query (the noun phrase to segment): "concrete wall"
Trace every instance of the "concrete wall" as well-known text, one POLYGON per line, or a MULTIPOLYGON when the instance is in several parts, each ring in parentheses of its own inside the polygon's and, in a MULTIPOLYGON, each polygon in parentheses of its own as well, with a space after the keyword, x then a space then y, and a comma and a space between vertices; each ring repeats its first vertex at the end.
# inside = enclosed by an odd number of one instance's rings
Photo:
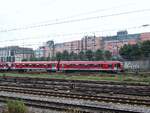
POLYGON ((136 71, 134 70, 143 71, 150 71, 150 60, 143 60, 141 61, 125 61, 124 64, 124 69, 125 69, 129 71, 136 71))

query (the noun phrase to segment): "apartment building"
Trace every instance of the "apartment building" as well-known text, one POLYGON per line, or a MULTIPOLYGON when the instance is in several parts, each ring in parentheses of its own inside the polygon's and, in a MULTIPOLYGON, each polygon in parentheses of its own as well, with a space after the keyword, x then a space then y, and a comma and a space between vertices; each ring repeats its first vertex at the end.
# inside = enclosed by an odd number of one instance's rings
POLYGON ((80 40, 70 41, 72 42, 57 43, 54 45, 54 51, 55 51, 54 53, 56 54, 58 52, 62 53, 64 50, 68 51, 69 53, 73 52, 78 54, 80 51, 92 50, 94 51, 98 49, 102 49, 101 43, 102 39, 101 37, 91 36, 86 36, 84 37, 80 40))
POLYGON ((117 32, 117 34, 113 36, 107 36, 103 37, 99 36, 85 36, 80 40, 76 40, 68 42, 60 43, 56 43, 55 45, 53 41, 49 41, 45 43, 45 44, 39 51, 40 55, 44 57, 52 57, 53 55, 55 56, 57 52, 63 53, 62 52, 65 50, 69 52, 69 53, 73 52, 78 54, 80 51, 84 51, 89 50, 95 51, 99 49, 103 50, 107 50, 109 51, 115 56, 119 54, 119 50, 123 45, 128 44, 132 45, 137 43, 141 41, 150 40, 150 32, 145 33, 131 34, 127 34, 129 33, 125 30, 126 31, 121 31, 117 32))
POLYGON ((96 51, 98 49, 102 49, 102 45, 101 47, 102 43, 102 38, 101 37, 91 36, 85 36, 85 37, 81 39, 81 50, 86 51, 87 50, 91 50, 96 51))
POLYGON ((123 48, 123 45, 128 44, 132 45, 138 43, 140 40, 140 34, 128 34, 128 32, 126 31, 118 31, 116 36, 109 36, 103 37, 103 42, 104 42, 103 46, 104 50, 107 50, 111 52, 114 56, 119 54, 119 50, 122 46, 123 48))
POLYGON ((18 61, 22 61, 22 59, 27 59, 31 58, 34 54, 33 49, 31 48, 27 48, 16 46, 8 46, 10 47, 6 47, 0 48, 0 61, 3 62, 11 62, 18 61))
POLYGON ((150 32, 145 32, 147 33, 141 33, 140 38, 141 42, 142 41, 150 40, 150 32))

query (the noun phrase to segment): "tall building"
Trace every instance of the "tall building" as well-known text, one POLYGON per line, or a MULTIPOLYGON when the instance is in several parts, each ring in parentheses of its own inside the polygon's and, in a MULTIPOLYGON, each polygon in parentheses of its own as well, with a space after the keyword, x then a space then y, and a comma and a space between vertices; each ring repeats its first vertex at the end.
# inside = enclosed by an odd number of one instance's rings
POLYGON ((147 33, 141 33, 140 38, 141 42, 142 41, 150 40, 150 32, 145 32, 147 33))
POLYGON ((56 43, 54 46, 54 53, 56 56, 56 53, 60 52, 61 54, 64 50, 64 43, 56 43))
POLYGON ((34 54, 36 58, 46 57, 45 56, 45 47, 44 46, 40 46, 39 48, 34 51, 34 54))
POLYGON ((8 46, 10 47, 6 47, 0 48, 0 61, 3 62, 7 62, 22 61, 24 59, 28 59, 32 57, 34 54, 33 49, 31 48, 25 48, 17 46, 8 46))
POLYGON ((119 55, 119 50, 123 45, 128 44, 132 45, 135 44, 140 41, 140 34, 128 34, 128 32, 126 31, 118 31, 116 36, 109 36, 103 37, 104 44, 103 45, 104 50, 107 50, 111 52, 113 56, 114 55, 115 57, 115 55, 119 55))
POLYGON ((54 48, 55 54, 58 52, 62 53, 62 52, 66 50, 67 51, 70 53, 73 51, 73 52, 78 54, 80 52, 81 48, 81 41, 80 40, 76 40, 74 41, 69 42, 59 43, 55 44, 54 48))
POLYGON ((150 40, 150 32, 138 34, 127 34, 129 33, 125 30, 123 31, 118 31, 116 35, 112 36, 107 36, 103 37, 99 36, 85 36, 80 40, 76 40, 68 42, 59 43, 53 44, 55 43, 51 40, 47 42, 41 47, 38 49, 37 54, 36 56, 43 57, 53 57, 53 55, 55 56, 57 52, 64 53, 62 52, 66 50, 70 53, 73 52, 78 54, 80 51, 84 51, 89 50, 95 51, 99 49, 103 50, 107 50, 109 51, 115 56, 119 55, 119 50, 123 45, 128 44, 132 45, 138 43, 140 41, 150 40))
POLYGON ((68 51, 69 53, 73 52, 78 54, 80 51, 92 50, 94 51, 98 49, 102 49, 101 42, 102 44, 102 39, 101 37, 91 36, 86 36, 84 37, 80 40, 71 41, 71 42, 58 43, 54 45, 54 48, 55 54, 58 52, 62 53, 64 50, 68 51))
POLYGON ((102 41, 102 38, 101 37, 91 36, 85 36, 85 37, 81 39, 81 50, 86 51, 87 50, 91 50, 96 51, 98 49, 102 49, 102 45, 101 47, 102 43, 101 45, 102 41))

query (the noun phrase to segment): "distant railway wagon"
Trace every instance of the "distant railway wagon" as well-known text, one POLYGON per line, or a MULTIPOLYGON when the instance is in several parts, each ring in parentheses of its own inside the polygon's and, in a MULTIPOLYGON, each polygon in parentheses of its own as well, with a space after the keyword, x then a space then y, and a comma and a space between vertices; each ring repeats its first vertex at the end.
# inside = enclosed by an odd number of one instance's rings
POLYGON ((123 71, 123 63, 119 61, 28 61, 24 62, 11 62, 13 63, 5 62, 0 62, 0 70, 3 71, 10 71, 8 70, 15 71, 23 72, 32 71, 40 71, 55 72, 59 71, 64 72, 68 72, 89 71, 97 71, 114 72, 118 72, 123 71))
POLYGON ((62 71, 66 71, 64 72, 71 71, 107 71, 111 72, 115 71, 114 72, 118 71, 122 71, 123 70, 123 66, 121 62, 117 61, 61 61, 59 64, 59 70, 62 71))
POLYGON ((16 62, 12 63, 11 68, 11 70, 17 70, 22 72, 31 71, 38 71, 36 70, 41 71, 45 71, 49 72, 52 71, 56 71, 57 69, 57 61, 39 61, 37 62, 16 62))
POLYGON ((8 70, 10 66, 9 63, 4 62, 0 62, 0 70, 8 70))

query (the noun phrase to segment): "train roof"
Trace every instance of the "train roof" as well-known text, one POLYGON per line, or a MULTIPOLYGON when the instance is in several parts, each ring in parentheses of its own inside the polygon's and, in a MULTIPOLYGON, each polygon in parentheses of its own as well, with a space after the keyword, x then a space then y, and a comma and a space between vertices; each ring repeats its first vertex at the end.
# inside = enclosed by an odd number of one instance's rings
MULTIPOLYGON (((123 63, 119 61, 60 61, 60 63, 65 64, 101 64, 104 63, 102 64, 113 63, 123 63)), ((58 61, 24 61, 22 62, 15 62, 13 63, 20 64, 30 64, 28 63, 33 64, 45 64, 54 63, 58 63, 58 61)), ((1 62, 0 61, 0 63, 1 63, 1 62)))
POLYGON ((104 63, 102 64, 113 63, 122 63, 119 61, 60 61, 60 63, 65 64, 101 64, 104 63))
POLYGON ((33 64, 46 64, 53 63, 57 63, 57 61, 25 61, 23 62, 15 62, 13 63, 22 64, 30 64, 28 63, 33 64))

